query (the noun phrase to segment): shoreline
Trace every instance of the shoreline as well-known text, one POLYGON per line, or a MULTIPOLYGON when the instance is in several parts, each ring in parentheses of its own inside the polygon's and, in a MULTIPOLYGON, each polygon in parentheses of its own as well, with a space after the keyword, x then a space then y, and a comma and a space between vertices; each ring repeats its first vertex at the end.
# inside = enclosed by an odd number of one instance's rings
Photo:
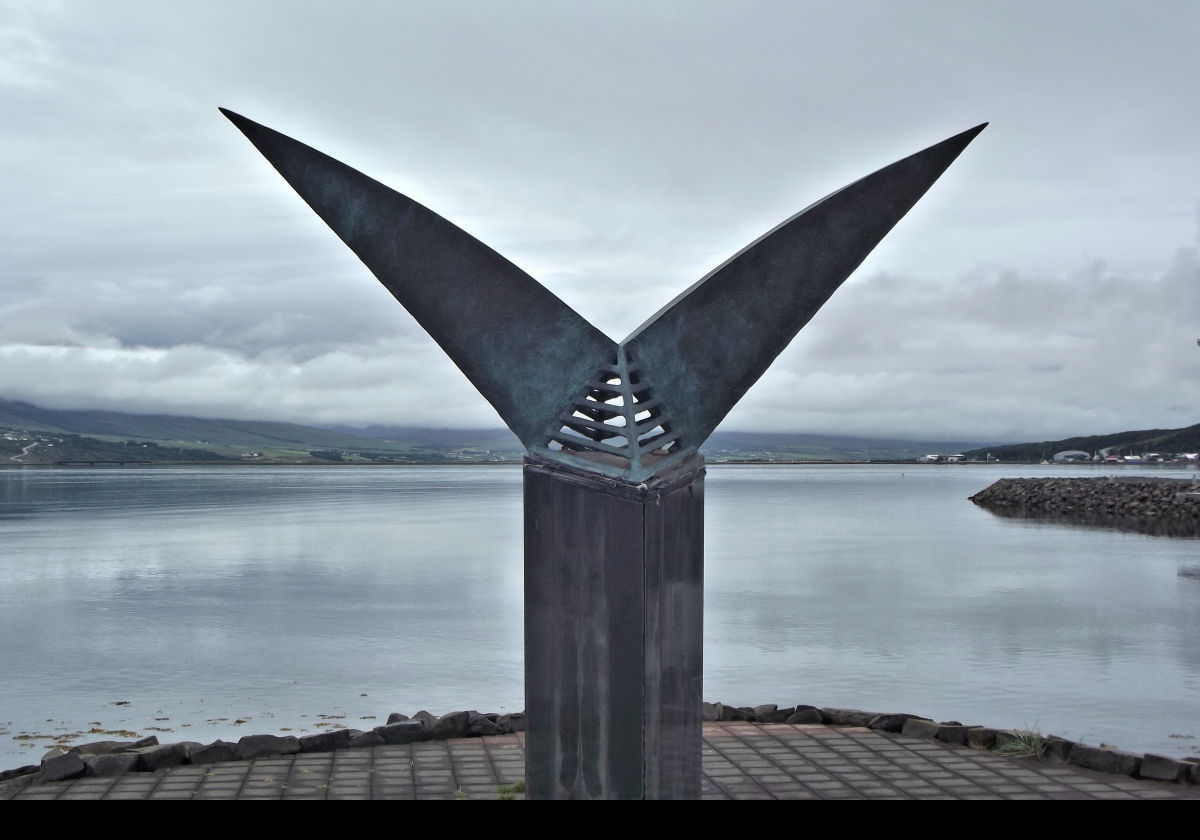
MULTIPOLYGON (((162 744, 154 734, 140 739, 94 741, 49 751, 38 764, 0 771, 0 785, 64 781, 88 776, 111 777, 132 773, 149 773, 185 764, 204 765, 277 756, 519 733, 525 731, 525 712, 507 714, 453 711, 439 717, 422 710, 410 717, 393 711, 385 723, 366 731, 340 727, 306 736, 264 734, 243 736, 236 743, 219 739, 209 744, 185 741, 162 744)), ((1021 758, 1060 762, 1090 770, 1161 782, 1200 785, 1200 755, 1178 757, 1124 751, 1108 744, 1088 745, 1051 734, 967 724, 955 720, 938 722, 912 713, 885 713, 835 707, 762 705, 750 707, 703 702, 702 722, 736 722, 761 725, 784 724, 858 728, 924 739, 1021 758)))
MULTIPOLYGON (((204 467, 222 469, 244 468, 307 467, 339 468, 438 467, 460 466, 467 467, 521 467, 524 460, 456 460, 407 461, 351 463, 341 462, 248 460, 244 461, 98 461, 26 462, 0 461, 0 469, 47 468, 153 468, 204 467)), ((1200 482, 1200 468, 1192 464, 1164 463, 1123 464, 1087 463, 1048 464, 1037 461, 982 461, 924 462, 917 460, 756 459, 705 460, 705 466, 804 466, 808 465, 861 466, 899 466, 924 469, 939 469, 1008 466, 1016 467, 1089 468, 1118 476, 1124 471, 1132 473, 1139 470, 1172 471, 1192 474, 1200 482)))

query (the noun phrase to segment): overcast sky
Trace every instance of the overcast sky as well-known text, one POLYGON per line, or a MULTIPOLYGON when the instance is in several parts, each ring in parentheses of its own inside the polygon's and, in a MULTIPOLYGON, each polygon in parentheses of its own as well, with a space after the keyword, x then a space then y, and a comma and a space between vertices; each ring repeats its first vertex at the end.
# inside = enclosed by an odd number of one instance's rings
POLYGON ((983 121, 992 123, 806 327, 721 428, 1004 441, 1188 425, 1200 418, 1200 2, 1179 2, 513 2, 69 2, 0 0, 0 396, 52 406, 328 423, 493 427, 500 419, 398 304, 216 109, 223 105, 316 147, 425 204, 507 256, 618 342, 664 303, 753 239, 816 199, 882 166, 983 121))

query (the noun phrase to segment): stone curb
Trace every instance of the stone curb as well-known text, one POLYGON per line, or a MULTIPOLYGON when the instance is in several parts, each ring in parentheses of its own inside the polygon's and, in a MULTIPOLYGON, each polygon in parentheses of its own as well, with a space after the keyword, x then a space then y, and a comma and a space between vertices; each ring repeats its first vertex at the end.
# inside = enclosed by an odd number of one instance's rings
POLYGON ((39 765, 31 765, 0 773, 0 784, 19 779, 28 784, 69 780, 85 776, 114 777, 130 772, 151 772, 168 767, 186 764, 202 764, 313 752, 325 752, 349 748, 513 733, 525 730, 525 712, 507 714, 481 713, 472 710, 452 712, 439 717, 422 710, 412 717, 397 713, 389 715, 387 723, 366 732, 353 729, 341 729, 298 737, 266 734, 245 736, 235 743, 218 740, 210 744, 191 742, 160 744, 156 735, 134 741, 99 741, 78 745, 66 751, 52 750, 39 765))
MULTIPOLYGON (((820 723, 831 726, 855 726, 985 750, 999 751, 1008 743, 1019 741, 1024 733, 979 726, 969 726, 957 721, 938 722, 916 715, 904 713, 877 713, 851 709, 798 706, 781 709, 774 705, 739 707, 707 702, 702 704, 704 721, 737 721, 763 724, 782 721, 788 723, 820 723)), ((1177 759, 1150 753, 1139 755, 1104 745, 1088 746, 1056 736, 1038 736, 1039 759, 1072 764, 1086 769, 1128 776, 1138 779, 1193 784, 1200 784, 1200 757, 1177 759)))
MULTIPOLYGON (((79 745, 65 752, 52 752, 40 763, 0 773, 0 784, 18 779, 27 784, 74 779, 83 776, 118 776, 128 772, 145 772, 185 764, 200 764, 311 752, 323 752, 360 747, 513 733, 525 730, 525 713, 501 714, 460 711, 437 717, 423 710, 410 717, 397 713, 390 714, 386 723, 369 731, 342 729, 302 736, 247 735, 235 743, 219 740, 207 745, 194 742, 159 744, 155 735, 136 741, 102 741, 79 745)), ((751 707, 703 702, 703 721, 806 724, 863 728, 993 751, 1020 739, 1023 733, 962 724, 957 721, 939 722, 909 713, 881 713, 850 709, 801 705, 781 708, 772 703, 751 707)), ((1140 755, 1104 746, 1088 746, 1054 736, 1039 737, 1040 758, 1145 780, 1200 784, 1200 758, 1176 759, 1149 753, 1140 755)))

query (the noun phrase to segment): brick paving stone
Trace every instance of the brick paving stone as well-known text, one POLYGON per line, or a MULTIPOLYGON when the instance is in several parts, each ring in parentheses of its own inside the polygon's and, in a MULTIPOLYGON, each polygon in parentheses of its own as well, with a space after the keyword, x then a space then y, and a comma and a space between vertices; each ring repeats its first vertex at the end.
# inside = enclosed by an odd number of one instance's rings
POLYGON ((934 786, 914 781, 909 783, 900 782, 896 784, 897 789, 908 795, 919 798, 928 798, 941 793, 940 789, 934 786))
POLYGON ((1173 798, 1172 793, 1168 791, 1148 790, 1142 790, 1130 793, 1138 799, 1164 799, 1173 798))
MULTIPOLYGON (((1106 775, 1067 765, 1012 759, 937 742, 861 729, 836 730, 820 725, 791 725, 705 724, 701 794, 704 799, 920 798, 1002 799, 1200 799, 1200 787, 1106 775)), ((367 799, 451 799, 459 789, 466 799, 499 799, 498 786, 524 778, 524 734, 375 747, 192 767, 186 765, 150 774, 132 773, 114 780, 84 779, 35 785, 3 786, 3 797, 11 799, 367 799)))

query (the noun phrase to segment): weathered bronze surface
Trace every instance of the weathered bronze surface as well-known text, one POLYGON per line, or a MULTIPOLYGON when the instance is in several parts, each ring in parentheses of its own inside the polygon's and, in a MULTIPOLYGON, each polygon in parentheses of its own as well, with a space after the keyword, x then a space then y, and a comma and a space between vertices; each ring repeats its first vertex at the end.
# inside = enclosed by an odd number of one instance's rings
POLYGON ((533 455, 638 484, 692 456, 731 409, 831 295, 985 126, 977 126, 862 178, 808 207, 742 250, 670 303, 619 344, 600 332, 538 282, 490 248, 422 205, 328 156, 271 129, 221 109, 450 356, 533 455))
POLYGON ((637 485, 549 461, 528 459, 524 474, 526 741, 526 780, 530 799, 692 799, 700 797, 703 651, 703 496, 705 472, 698 456, 674 470, 657 474, 653 486, 637 485))
POLYGON ((227 111, 228 116, 452 358, 525 445, 525 632, 528 790, 531 798, 696 798, 700 797, 703 606, 703 460, 697 449, 810 318, 984 126, 979 126, 884 168, 826 197, 757 240, 678 297, 618 345, 516 266, 437 214, 343 164, 282 134, 227 111))

